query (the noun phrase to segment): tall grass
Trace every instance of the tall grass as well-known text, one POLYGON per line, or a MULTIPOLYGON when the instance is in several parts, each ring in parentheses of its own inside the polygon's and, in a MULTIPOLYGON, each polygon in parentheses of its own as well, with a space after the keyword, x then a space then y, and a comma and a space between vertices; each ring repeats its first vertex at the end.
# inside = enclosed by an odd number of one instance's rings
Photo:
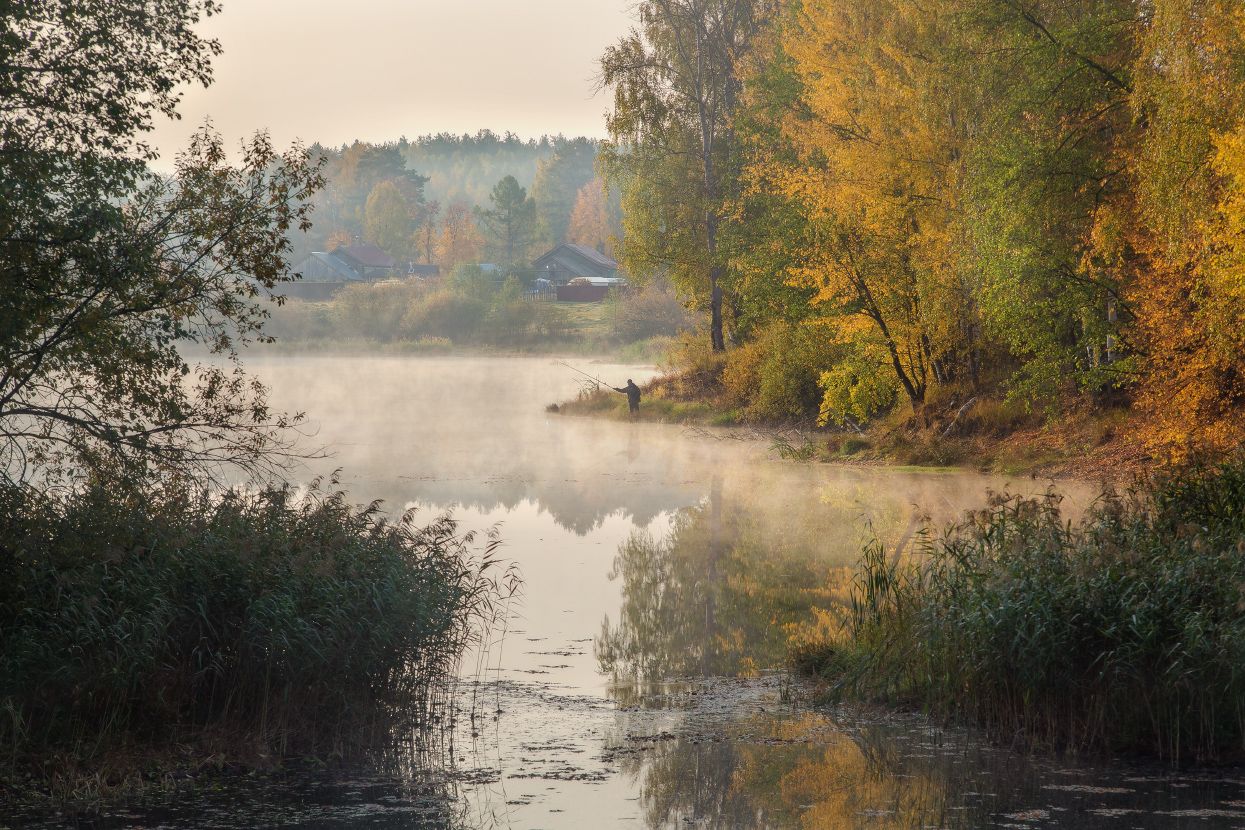
POLYGON ((376 504, 358 510, 337 492, 298 493, 288 486, 214 496, 187 484, 99 485, 60 497, 9 484, 0 488, 0 767, 15 771, 90 765, 117 748, 206 739, 255 747, 271 753, 343 753, 374 745, 397 732, 418 730, 437 718, 463 649, 497 611, 499 598, 515 588, 514 575, 493 561, 493 541, 478 546, 446 517, 420 528, 410 515, 393 522, 382 517, 376 504))
POLYGON ((1086 751, 1139 751, 1177 760, 1209 760, 1238 755, 1245 747, 1245 458, 1214 466, 1190 468, 1153 482, 1124 497, 1106 494, 1079 524, 1062 520, 1056 498, 993 497, 988 507, 938 537, 925 539, 923 555, 896 563, 877 542, 867 546, 840 636, 803 650, 797 662, 827 678, 841 697, 919 704, 935 713, 981 724, 998 737, 1086 751))

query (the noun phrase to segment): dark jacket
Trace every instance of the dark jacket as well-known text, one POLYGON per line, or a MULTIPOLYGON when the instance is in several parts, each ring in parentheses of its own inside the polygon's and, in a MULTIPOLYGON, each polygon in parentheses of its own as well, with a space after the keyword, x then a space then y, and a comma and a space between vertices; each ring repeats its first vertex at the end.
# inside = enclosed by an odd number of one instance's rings
POLYGON ((625 394, 628 398, 629 407, 633 410, 638 408, 641 398, 641 390, 632 380, 626 386, 621 388, 614 388, 614 390, 620 393, 625 394))

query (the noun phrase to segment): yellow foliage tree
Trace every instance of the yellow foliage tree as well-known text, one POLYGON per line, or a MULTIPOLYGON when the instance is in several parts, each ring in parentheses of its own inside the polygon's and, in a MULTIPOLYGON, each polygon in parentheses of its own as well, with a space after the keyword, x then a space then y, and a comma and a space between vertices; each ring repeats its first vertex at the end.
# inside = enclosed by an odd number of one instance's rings
POLYGON ((461 263, 478 263, 482 257, 485 241, 477 225, 474 213, 469 205, 463 202, 453 202, 446 209, 436 247, 436 260, 443 272, 448 273, 461 263))
POLYGON ((612 236, 609 223, 606 188, 602 179, 596 178, 579 189, 570 217, 566 238, 568 242, 603 250, 612 256, 612 236))
POLYGON ((838 326, 845 342, 866 344, 869 353, 879 348, 915 411, 921 412, 930 383, 948 382, 961 374, 966 294, 959 280, 955 217, 961 140, 952 90, 941 67, 915 46, 936 49, 948 15, 943 4, 917 4, 901 0, 863 4, 849 0, 825 0, 804 5, 782 40, 803 88, 802 105, 782 127, 797 158, 756 158, 749 174, 760 187, 775 188, 803 211, 809 230, 788 276, 794 284, 814 289, 813 303, 869 321, 865 330, 846 321, 838 326))
POLYGON ((1145 128, 1132 157, 1136 196, 1130 241, 1137 254, 1132 304, 1137 316, 1133 339, 1143 358, 1138 402, 1153 417, 1147 439, 1153 447, 1179 457, 1194 451, 1229 449, 1245 438, 1245 206, 1245 14, 1234 0, 1156 0, 1144 32, 1136 70, 1135 113, 1145 128))

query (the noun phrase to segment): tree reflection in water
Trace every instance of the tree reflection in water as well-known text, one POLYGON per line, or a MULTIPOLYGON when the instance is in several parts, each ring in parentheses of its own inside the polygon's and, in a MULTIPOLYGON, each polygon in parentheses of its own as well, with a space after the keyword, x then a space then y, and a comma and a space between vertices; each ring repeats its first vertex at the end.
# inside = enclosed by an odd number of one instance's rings
MULTIPOLYGON (((630 707, 700 706, 703 678, 748 678, 784 665, 789 639, 818 614, 834 614, 844 601, 861 540, 861 495, 846 481, 839 488, 824 487, 816 500, 788 500, 785 511, 745 486, 724 494, 723 480, 715 476, 702 503, 677 513, 664 537, 637 530, 619 548, 609 577, 622 582, 619 620, 605 619, 594 648, 601 670, 613 679, 613 698, 620 704, 618 746, 627 746, 625 736, 647 732, 642 717, 632 721, 630 707)), ((948 785, 957 768, 911 746, 901 752, 893 741, 867 729, 846 730, 824 713, 800 710, 773 699, 763 707, 730 705, 710 716, 703 711, 678 718, 675 731, 618 753, 620 771, 638 782, 649 828, 682 827, 689 821, 708 827, 970 827, 980 805, 952 804, 950 793, 963 793, 972 787, 948 785)), ((894 550, 910 535, 920 515, 893 498, 875 501, 870 519, 894 550)))
POLYGON ((594 647, 602 671, 612 677, 620 695, 670 679, 714 676, 747 677, 784 663, 788 634, 813 616, 814 609, 829 609, 842 599, 842 584, 849 571, 840 555, 827 557, 819 524, 797 515, 778 522, 768 512, 742 509, 739 502, 728 503, 723 497, 722 479, 713 478, 708 499, 675 515, 670 532, 660 540, 646 531, 636 531, 620 546, 609 578, 622 581, 620 619, 614 624, 606 617, 594 647))
POLYGON ((936 753, 922 753, 879 731, 849 732, 819 713, 786 716, 760 715, 736 722, 715 739, 670 741, 620 762, 624 774, 642 779, 641 795, 649 828, 682 827, 693 821, 699 826, 730 828, 761 827, 791 827, 824 830, 851 828, 965 828, 978 826, 999 805, 975 799, 970 777, 978 766, 962 755, 958 763, 936 753))

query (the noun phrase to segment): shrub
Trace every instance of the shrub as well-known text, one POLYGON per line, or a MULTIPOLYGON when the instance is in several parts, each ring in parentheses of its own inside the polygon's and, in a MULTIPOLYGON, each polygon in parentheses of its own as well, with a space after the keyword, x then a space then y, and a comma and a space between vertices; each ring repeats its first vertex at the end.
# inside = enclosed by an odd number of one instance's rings
POLYGON ((399 336, 399 327, 409 307, 421 297, 424 289, 417 281, 392 281, 348 285, 335 296, 333 304, 336 327, 340 336, 382 342, 390 342, 399 336))
POLYGON ((867 547, 841 636, 811 659, 840 695, 917 702, 935 712, 979 723, 1000 737, 1024 737, 1074 749, 1145 751, 1176 759, 1210 760, 1245 747, 1245 459, 1240 458, 1217 466, 1179 471, 1125 498, 1107 494, 1078 525, 1063 522, 1055 496, 1038 499, 995 497, 987 508, 924 546, 923 555, 905 563, 892 563, 878 542, 867 547))
POLYGON ((446 281, 446 289, 454 293, 464 296, 487 302, 497 293, 501 284, 499 275, 495 272, 487 271, 479 264, 460 263, 453 268, 446 281))
POLYGON ((883 366, 873 363, 856 353, 846 357, 831 369, 820 376, 819 382, 823 395, 819 410, 819 420, 821 424, 833 423, 844 425, 850 422, 863 423, 892 409, 898 397, 898 383, 893 373, 883 366))
POLYGON ((716 397, 722 390, 722 375, 726 361, 725 356, 712 350, 707 337, 703 332, 685 332, 680 339, 670 350, 670 366, 677 368, 677 372, 663 378, 662 387, 669 390, 673 397, 699 399, 716 397))
POLYGON ((280 306, 274 305, 270 307, 271 316, 264 326, 264 333, 275 337, 280 341, 303 341, 328 338, 333 336, 335 327, 331 306, 326 303, 309 302, 296 299, 288 299, 280 306))
POLYGON ((871 448, 871 444, 868 440, 861 438, 850 437, 842 441, 838 451, 845 456, 851 456, 865 451, 871 448))
POLYGON ((508 277, 493 299, 481 333, 483 338, 491 342, 505 344, 518 344, 527 339, 533 329, 537 316, 536 303, 523 298, 522 283, 514 276, 508 277))
POLYGON ((655 281, 644 286, 612 293, 609 300, 608 312, 611 328, 615 336, 625 342, 632 342, 660 336, 674 336, 690 327, 690 318, 686 309, 669 283, 655 281))
POLYGON ((134 740, 158 743, 209 730, 265 741, 275 750, 337 751, 427 724, 471 634, 486 618, 501 585, 487 579, 492 546, 475 562, 453 522, 445 518, 419 529, 408 516, 394 523, 381 518, 375 506, 353 509, 340 494, 313 490, 301 499, 287 486, 214 497, 189 485, 93 485, 61 499, 11 484, 0 484, 0 743, 12 765, 55 754, 87 764, 101 749, 134 740))
POLYGON ((408 308, 401 322, 401 331, 404 337, 415 340, 426 337, 446 338, 459 343, 473 339, 481 330, 489 310, 488 304, 479 299, 447 291, 441 291, 423 297, 408 308))
POLYGON ((728 353, 722 377, 725 398, 728 405, 742 407, 750 420, 784 420, 808 418, 817 414, 821 399, 818 382, 829 360, 828 351, 807 327, 777 321, 760 330, 750 342, 728 353))
POLYGON ((1024 427, 1035 425, 1040 421, 1040 417, 1034 414, 1025 401, 1012 398, 999 399, 985 398, 977 401, 969 412, 964 424, 964 432, 978 432, 995 437, 1005 437, 1024 427))
POLYGON ((554 340, 566 339, 570 334, 573 328, 572 322, 563 308, 551 302, 538 302, 532 304, 534 308, 534 326, 538 334, 547 339, 554 340))
POLYGON ((520 299, 496 304, 490 310, 486 318, 482 331, 483 338, 493 343, 506 344, 518 344, 527 339, 532 332, 537 318, 536 303, 520 299))

